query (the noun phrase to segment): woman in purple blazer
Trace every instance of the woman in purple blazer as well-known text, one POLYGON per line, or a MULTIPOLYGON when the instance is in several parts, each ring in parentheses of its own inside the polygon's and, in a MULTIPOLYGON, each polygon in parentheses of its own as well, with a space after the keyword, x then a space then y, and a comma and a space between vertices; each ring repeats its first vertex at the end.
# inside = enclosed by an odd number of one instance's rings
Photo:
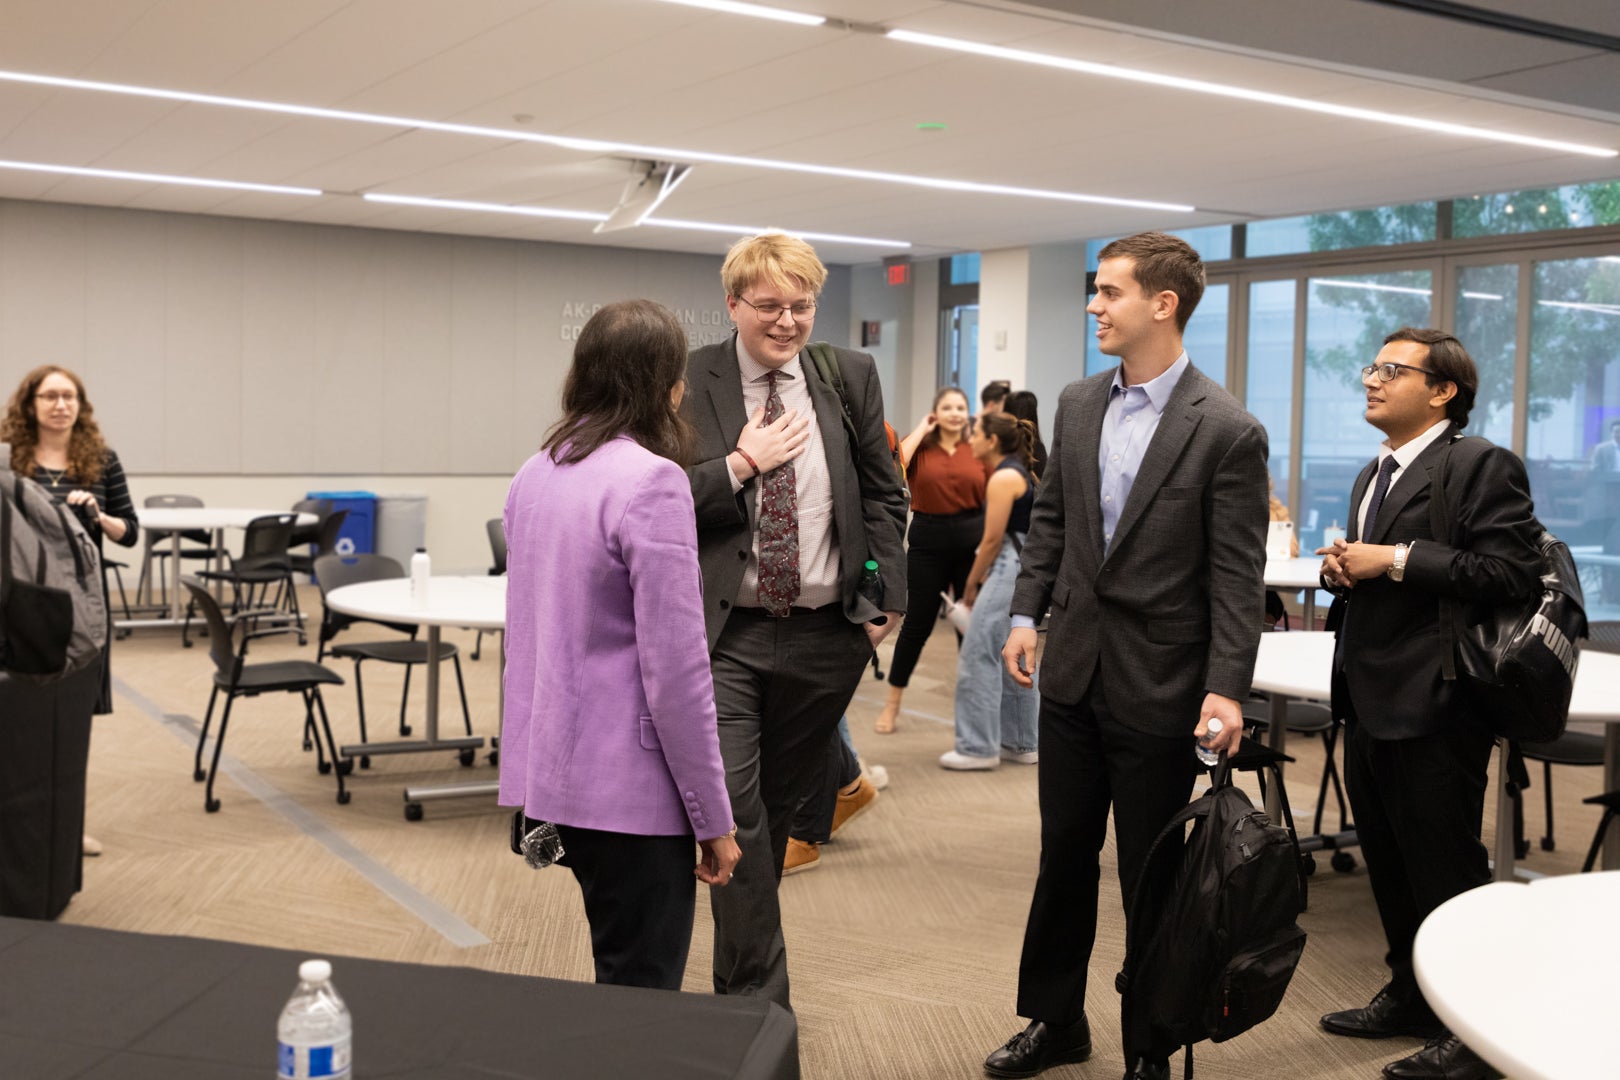
POLYGON ((505 705, 500 768, 500 802, 522 808, 531 824, 555 823, 564 849, 559 862, 571 869, 582 889, 598 982, 680 989, 694 918, 693 837, 703 850, 694 875, 709 885, 726 885, 740 854, 721 761, 703 615, 693 499, 683 465, 692 443, 679 411, 687 354, 686 335, 669 311, 647 300, 603 306, 583 327, 563 391, 563 416, 512 482, 503 515, 508 545, 505 705))

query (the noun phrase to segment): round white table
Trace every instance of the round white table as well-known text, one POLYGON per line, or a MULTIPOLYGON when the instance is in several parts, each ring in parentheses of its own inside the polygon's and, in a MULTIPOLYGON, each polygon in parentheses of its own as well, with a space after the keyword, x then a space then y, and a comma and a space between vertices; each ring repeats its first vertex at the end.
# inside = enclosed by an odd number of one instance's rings
MULTIPOLYGON (((410 578, 378 580, 341 587, 326 594, 325 602, 332 610, 348 615, 394 623, 415 623, 427 629, 427 674, 425 739, 351 744, 338 748, 342 757, 449 750, 472 752, 486 743, 482 736, 440 738, 440 670, 439 651, 442 626, 453 626, 504 632, 506 584, 505 576, 435 576, 430 579, 425 601, 412 596, 410 578)), ((425 787, 407 787, 404 791, 406 820, 421 820, 423 801, 497 793, 498 782, 473 782, 425 787)), ((504 704, 504 646, 500 651, 504 704)))
POLYGON ((1285 559, 1268 559, 1265 565, 1264 582, 1268 588, 1286 590, 1304 590, 1302 618, 1305 630, 1313 630, 1315 626, 1316 596, 1320 583, 1321 557, 1296 557, 1285 559))
MULTIPOLYGON (((1334 635, 1319 631, 1262 634, 1252 687, 1272 694, 1272 721, 1268 734, 1268 745, 1282 751, 1286 738, 1286 710, 1290 699, 1330 700, 1334 635)), ((1605 739, 1604 790, 1620 790, 1620 655, 1586 650, 1581 653, 1569 714, 1570 722, 1601 722, 1607 724, 1605 739)), ((1499 760, 1498 825, 1495 847, 1495 878, 1501 882, 1512 879, 1515 861, 1512 833, 1512 807, 1505 780, 1507 771, 1499 760)), ((1611 829, 1605 844, 1601 865, 1606 869, 1620 869, 1620 830, 1611 829)), ((1277 813, 1268 796, 1268 813, 1277 813)))
MULTIPOLYGON (((286 510, 219 507, 155 507, 136 510, 141 529, 171 533, 173 572, 177 580, 180 573, 182 532, 200 530, 209 531, 213 538, 211 546, 217 551, 223 549, 223 534, 225 529, 244 529, 256 518, 290 512, 286 510)), ((170 615, 168 619, 125 621, 115 622, 115 628, 121 630, 139 626, 180 625, 184 620, 183 591, 177 581, 170 593, 170 615)), ((299 512, 296 522, 298 526, 311 526, 320 521, 316 514, 299 512)))
POLYGON ((1423 922, 1414 942, 1414 967, 1426 1000, 1467 1046, 1514 1080, 1578 1080, 1617 1074, 1613 1006, 1620 994, 1620 872, 1554 876, 1526 884, 1498 882, 1466 892, 1442 904, 1423 922))

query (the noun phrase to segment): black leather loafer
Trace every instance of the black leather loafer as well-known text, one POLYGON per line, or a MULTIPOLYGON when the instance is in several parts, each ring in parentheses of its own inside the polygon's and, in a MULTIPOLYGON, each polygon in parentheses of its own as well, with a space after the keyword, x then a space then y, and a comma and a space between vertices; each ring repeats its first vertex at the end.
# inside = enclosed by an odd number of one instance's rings
POLYGON ((1169 1061, 1151 1062, 1145 1059, 1138 1059, 1135 1065, 1126 1072, 1123 1080, 1169 1080, 1169 1061))
POLYGON ((1325 1030, 1338 1035, 1371 1039, 1407 1036, 1428 1039, 1444 1034, 1446 1029, 1415 989, 1406 994, 1396 994, 1391 985, 1384 986, 1366 1007, 1325 1014, 1319 1020, 1325 1030))
POLYGON ((1034 1077, 1047 1068, 1062 1064, 1083 1062, 1090 1057, 1091 1041, 1087 1018, 1083 1015, 1077 1022, 1064 1027, 1056 1027, 1036 1020, 987 1057, 984 1064, 985 1074, 998 1078, 1019 1078, 1034 1077))
POLYGON ((1389 1080, 1501 1080, 1503 1074, 1481 1059, 1454 1035, 1446 1034, 1433 1039, 1419 1052, 1386 1065, 1382 1071, 1389 1080))

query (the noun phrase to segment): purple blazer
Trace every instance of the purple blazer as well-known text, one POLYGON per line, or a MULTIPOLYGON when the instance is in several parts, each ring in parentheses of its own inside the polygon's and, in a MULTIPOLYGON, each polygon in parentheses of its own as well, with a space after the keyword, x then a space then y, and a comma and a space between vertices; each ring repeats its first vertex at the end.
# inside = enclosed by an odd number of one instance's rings
POLYGON ((691 481, 680 467, 623 436, 605 444, 581 462, 559 467, 545 450, 526 461, 510 486, 504 516, 508 548, 505 698, 500 760, 500 803, 524 808, 529 817, 578 827, 642 835, 695 835, 700 841, 720 836, 734 828, 719 747, 701 593, 691 481))

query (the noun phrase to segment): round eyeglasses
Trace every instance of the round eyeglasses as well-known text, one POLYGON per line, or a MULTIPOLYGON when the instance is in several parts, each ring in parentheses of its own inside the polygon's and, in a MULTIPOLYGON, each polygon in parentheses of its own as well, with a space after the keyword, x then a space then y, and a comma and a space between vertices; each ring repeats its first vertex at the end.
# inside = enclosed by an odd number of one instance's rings
POLYGON ((796 322, 806 321, 814 317, 816 302, 812 300, 798 302, 788 305, 772 302, 756 304, 739 295, 735 299, 753 309, 761 322, 772 323, 778 321, 784 311, 788 311, 796 322))

